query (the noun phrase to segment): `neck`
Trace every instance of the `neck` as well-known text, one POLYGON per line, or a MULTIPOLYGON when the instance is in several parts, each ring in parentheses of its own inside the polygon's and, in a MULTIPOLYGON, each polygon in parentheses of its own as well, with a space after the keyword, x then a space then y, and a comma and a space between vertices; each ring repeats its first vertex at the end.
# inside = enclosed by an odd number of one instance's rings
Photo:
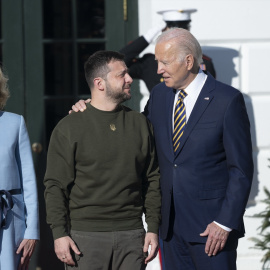
POLYGON ((192 69, 189 74, 185 81, 185 85, 179 88, 180 89, 184 89, 195 79, 199 72, 199 68, 197 69, 192 69))
POLYGON ((102 100, 100 100, 96 98, 92 98, 91 103, 92 106, 99 110, 106 111, 112 111, 116 109, 119 105, 120 104, 105 101, 104 99, 102 100))
POLYGON ((192 81, 196 78, 197 74, 190 74, 186 79, 183 85, 182 85, 178 88, 179 90, 182 89, 184 90, 185 89, 190 85, 192 81))

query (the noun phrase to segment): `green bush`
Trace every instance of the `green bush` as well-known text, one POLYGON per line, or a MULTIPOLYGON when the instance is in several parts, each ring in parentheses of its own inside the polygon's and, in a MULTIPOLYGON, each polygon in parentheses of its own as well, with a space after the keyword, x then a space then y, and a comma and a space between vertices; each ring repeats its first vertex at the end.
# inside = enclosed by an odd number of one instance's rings
POLYGON ((264 191, 266 195, 266 199, 260 201, 266 204, 266 209, 260 213, 253 215, 252 217, 258 218, 262 218, 262 224, 258 228, 260 231, 259 236, 260 234, 260 238, 254 237, 253 237, 249 239, 256 243, 255 244, 254 248, 266 251, 261 261, 263 262, 263 269, 266 265, 266 264, 270 262, 270 232, 264 231, 268 228, 270 230, 270 193, 268 189, 264 186, 264 191))

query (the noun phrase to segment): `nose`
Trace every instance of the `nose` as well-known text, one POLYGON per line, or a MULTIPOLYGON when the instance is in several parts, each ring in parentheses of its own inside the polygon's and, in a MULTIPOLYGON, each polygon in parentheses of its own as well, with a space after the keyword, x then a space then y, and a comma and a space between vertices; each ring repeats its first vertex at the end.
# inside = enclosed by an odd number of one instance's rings
POLYGON ((163 74, 164 72, 164 65, 162 63, 158 62, 158 65, 157 74, 163 74))
POLYGON ((131 84, 133 81, 133 80, 129 74, 128 73, 125 75, 125 79, 127 83, 131 84))

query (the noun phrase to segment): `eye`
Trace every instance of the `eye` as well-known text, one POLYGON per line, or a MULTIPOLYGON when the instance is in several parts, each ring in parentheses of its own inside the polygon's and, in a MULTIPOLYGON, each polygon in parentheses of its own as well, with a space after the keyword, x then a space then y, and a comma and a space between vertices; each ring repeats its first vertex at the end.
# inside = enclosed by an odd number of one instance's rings
POLYGON ((161 61, 162 64, 166 66, 166 65, 170 64, 166 61, 161 61))
POLYGON ((125 73, 120 73, 118 76, 118 77, 123 78, 125 75, 125 73))

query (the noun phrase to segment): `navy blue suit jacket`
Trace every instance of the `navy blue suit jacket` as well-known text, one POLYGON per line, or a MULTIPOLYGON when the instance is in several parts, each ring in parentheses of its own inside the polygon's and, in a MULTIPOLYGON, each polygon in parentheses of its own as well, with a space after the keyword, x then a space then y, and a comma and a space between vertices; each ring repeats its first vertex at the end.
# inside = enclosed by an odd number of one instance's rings
POLYGON ((181 141, 178 153, 174 155, 172 143, 172 118, 175 90, 162 83, 153 88, 144 113, 153 124, 161 176, 162 206, 162 222, 160 228, 160 235, 162 239, 166 239, 168 235, 172 197, 172 193, 177 207, 177 215, 179 228, 186 241, 204 243, 207 239, 199 236, 206 228, 208 224, 215 221, 234 230, 233 236, 240 237, 244 235, 243 217, 250 192, 253 174, 252 148, 249 121, 242 93, 230 86, 217 81, 208 73, 208 77, 194 107, 186 126, 181 141))

